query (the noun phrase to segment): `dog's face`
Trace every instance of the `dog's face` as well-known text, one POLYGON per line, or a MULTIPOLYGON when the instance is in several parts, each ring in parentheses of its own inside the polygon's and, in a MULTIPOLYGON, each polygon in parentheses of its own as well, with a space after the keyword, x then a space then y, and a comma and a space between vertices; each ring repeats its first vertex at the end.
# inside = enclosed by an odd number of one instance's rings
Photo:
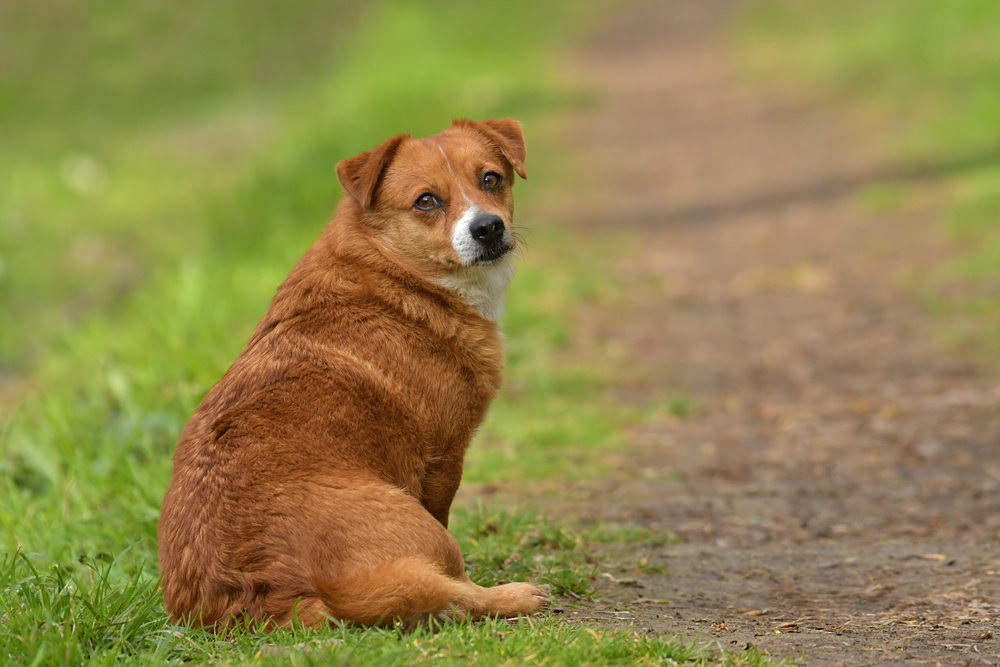
POLYGON ((446 278, 449 274, 476 272, 501 264, 515 250, 512 185, 515 173, 524 178, 525 146, 519 122, 509 119, 483 121, 457 121, 441 134, 418 140, 400 135, 338 165, 338 175, 345 188, 361 207, 363 222, 377 244, 397 261, 434 278, 446 278))

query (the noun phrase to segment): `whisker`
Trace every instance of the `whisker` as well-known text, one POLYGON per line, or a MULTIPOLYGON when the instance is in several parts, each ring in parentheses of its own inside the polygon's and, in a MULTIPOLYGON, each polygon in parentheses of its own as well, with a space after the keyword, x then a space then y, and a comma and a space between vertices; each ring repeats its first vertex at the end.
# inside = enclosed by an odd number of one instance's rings
POLYGON ((534 247, 533 243, 527 241, 525 237, 519 231, 515 231, 513 235, 515 240, 515 244, 519 247, 528 248, 532 248, 534 247))
POLYGON ((525 233, 530 235, 534 237, 536 233, 534 228, 520 225, 516 227, 515 233, 525 233))

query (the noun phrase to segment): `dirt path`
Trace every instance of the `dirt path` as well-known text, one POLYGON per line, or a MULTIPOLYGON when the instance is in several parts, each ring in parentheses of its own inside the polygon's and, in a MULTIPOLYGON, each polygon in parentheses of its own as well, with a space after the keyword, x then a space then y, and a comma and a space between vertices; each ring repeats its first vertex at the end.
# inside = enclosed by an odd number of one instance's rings
POLYGON ((572 619, 595 618, 738 648, 752 643, 776 656, 802 657, 807 665, 942 664, 1000 664, 993 626, 1000 618, 1000 377, 994 370, 946 352, 933 343, 933 326, 905 284, 905 277, 940 260, 945 248, 934 227, 935 179, 926 180, 927 200, 888 215, 864 210, 857 191, 876 174, 912 178, 908 170, 881 169, 877 128, 806 96, 767 96, 742 86, 720 30, 735 9, 733 1, 658 1, 630 9, 591 38, 573 66, 607 90, 605 101, 572 123, 565 141, 589 194, 564 194, 551 206, 569 227, 595 234, 627 229, 641 237, 637 251, 618 266, 629 299, 587 311, 580 345, 614 345, 641 380, 627 391, 645 396, 678 392, 694 397, 700 408, 687 420, 665 416, 637 429, 619 481, 588 483, 567 491, 549 509, 572 516, 638 523, 679 535, 681 542, 643 551, 653 566, 629 583, 601 582, 602 602, 568 612, 572 619))

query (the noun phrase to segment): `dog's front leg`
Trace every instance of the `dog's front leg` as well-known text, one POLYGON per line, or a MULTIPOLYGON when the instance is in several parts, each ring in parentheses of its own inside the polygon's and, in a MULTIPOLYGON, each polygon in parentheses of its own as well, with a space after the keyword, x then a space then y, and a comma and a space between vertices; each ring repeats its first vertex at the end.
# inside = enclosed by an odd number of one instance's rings
POLYGON ((447 457, 438 460, 429 465, 423 481, 421 502, 425 509, 447 529, 450 508, 461 481, 463 462, 460 457, 447 457))

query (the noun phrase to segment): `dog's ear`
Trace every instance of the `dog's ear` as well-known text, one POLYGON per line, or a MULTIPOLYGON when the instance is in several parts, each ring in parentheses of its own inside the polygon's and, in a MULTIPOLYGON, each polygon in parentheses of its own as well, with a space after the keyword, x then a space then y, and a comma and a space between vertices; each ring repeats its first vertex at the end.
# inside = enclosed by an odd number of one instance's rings
POLYGON ((363 152, 351 158, 345 159, 337 164, 337 175, 344 189, 356 199, 363 209, 367 209, 371 207, 374 201, 376 189, 381 176, 392 160, 400 144, 411 136, 407 134, 401 134, 386 140, 371 150, 363 152))
POLYGON ((452 126, 465 126, 473 128, 483 134, 496 146, 511 165, 516 173, 523 179, 527 179, 524 164, 526 156, 526 147, 520 122, 511 118, 503 119, 490 119, 480 122, 465 120, 454 121, 452 126))

